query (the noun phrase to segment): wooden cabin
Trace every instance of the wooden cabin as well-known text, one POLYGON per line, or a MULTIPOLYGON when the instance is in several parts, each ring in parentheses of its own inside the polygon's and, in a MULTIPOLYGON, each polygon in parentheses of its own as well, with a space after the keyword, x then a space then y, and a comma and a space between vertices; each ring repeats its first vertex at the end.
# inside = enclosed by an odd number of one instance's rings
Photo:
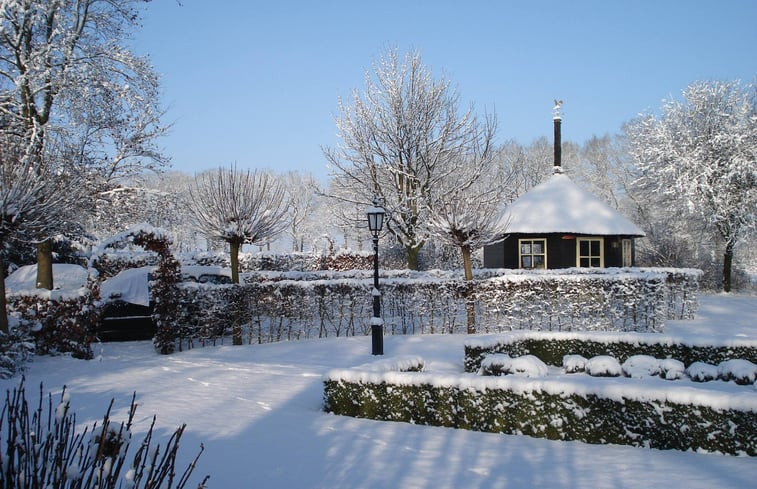
POLYGON ((560 116, 555 114, 555 173, 545 181, 531 189, 504 209, 500 224, 507 230, 503 241, 484 247, 484 268, 534 269, 554 269, 576 267, 621 267, 634 266, 634 238, 644 237, 644 232, 625 217, 592 194, 582 189, 563 173, 561 165, 560 116))

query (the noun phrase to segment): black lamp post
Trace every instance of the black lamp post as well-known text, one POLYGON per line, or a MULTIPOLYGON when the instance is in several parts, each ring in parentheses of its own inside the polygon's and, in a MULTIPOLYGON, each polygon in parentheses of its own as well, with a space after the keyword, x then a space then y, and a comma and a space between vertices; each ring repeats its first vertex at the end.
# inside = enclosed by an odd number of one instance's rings
POLYGON ((379 273, 378 248, 379 234, 383 226, 385 211, 378 197, 374 197, 373 205, 366 210, 368 221, 368 226, 373 238, 374 262, 374 285, 372 293, 373 301, 373 316, 371 320, 372 342, 372 355, 383 355, 383 322, 380 315, 380 302, 379 273))

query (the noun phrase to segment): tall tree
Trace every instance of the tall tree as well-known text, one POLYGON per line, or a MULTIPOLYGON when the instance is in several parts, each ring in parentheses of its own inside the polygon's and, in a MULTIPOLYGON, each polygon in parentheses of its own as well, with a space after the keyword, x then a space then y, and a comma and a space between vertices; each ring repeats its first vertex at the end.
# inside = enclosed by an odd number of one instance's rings
MULTIPOLYGON (((157 105, 157 79, 147 59, 136 56, 126 48, 131 30, 138 26, 141 0, 20 0, 3 2, 0 6, 0 112, 21 122, 27 135, 35 136, 30 142, 39 166, 50 165, 53 147, 67 164, 79 166, 77 172, 99 175, 100 183, 111 181, 120 174, 137 172, 154 164, 160 166, 167 163, 151 142, 166 129, 158 123, 161 113, 157 105)), ((45 288, 53 288, 49 242, 39 248, 38 283, 45 288)))
POLYGON ((722 286, 724 291, 730 291, 734 246, 755 228, 755 209, 757 205, 757 99, 754 85, 743 86, 739 81, 694 82, 683 91, 683 99, 663 102, 659 117, 649 114, 627 125, 626 131, 631 145, 631 153, 641 173, 640 185, 673 199, 681 211, 695 213, 702 222, 711 228, 724 245, 722 286))
POLYGON ((434 78, 431 69, 425 66, 418 52, 408 52, 403 59, 395 48, 382 55, 365 76, 366 84, 364 92, 354 91, 350 105, 340 100, 337 123, 341 144, 335 148, 325 148, 324 153, 331 166, 334 185, 345 186, 346 192, 336 192, 337 198, 350 199, 367 208, 375 195, 382 199, 391 215, 386 228, 407 251, 407 268, 417 269, 419 252, 428 237, 426 210, 432 206, 440 189, 439 182, 458 172, 459 155, 474 152, 475 147, 489 146, 494 136, 494 123, 489 117, 482 123, 475 117, 472 107, 461 113, 457 89, 444 77, 434 78))

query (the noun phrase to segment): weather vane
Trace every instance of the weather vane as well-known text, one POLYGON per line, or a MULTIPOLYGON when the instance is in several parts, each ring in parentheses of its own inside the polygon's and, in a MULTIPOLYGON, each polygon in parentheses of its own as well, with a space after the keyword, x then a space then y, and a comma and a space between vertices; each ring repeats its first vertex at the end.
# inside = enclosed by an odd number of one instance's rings
POLYGON ((563 100, 559 100, 555 99, 554 102, 553 112, 554 114, 554 119, 561 119, 561 108, 563 104, 563 100))

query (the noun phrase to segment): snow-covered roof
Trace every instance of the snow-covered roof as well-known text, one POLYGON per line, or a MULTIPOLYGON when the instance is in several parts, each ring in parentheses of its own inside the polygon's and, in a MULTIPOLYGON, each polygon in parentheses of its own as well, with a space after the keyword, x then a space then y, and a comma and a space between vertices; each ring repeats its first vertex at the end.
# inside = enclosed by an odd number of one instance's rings
POLYGON ((645 236, 644 232, 625 217, 592 194, 582 189, 563 173, 556 173, 545 181, 536 186, 507 206, 500 221, 505 227, 507 233, 568 233, 605 236, 612 235, 645 236))

